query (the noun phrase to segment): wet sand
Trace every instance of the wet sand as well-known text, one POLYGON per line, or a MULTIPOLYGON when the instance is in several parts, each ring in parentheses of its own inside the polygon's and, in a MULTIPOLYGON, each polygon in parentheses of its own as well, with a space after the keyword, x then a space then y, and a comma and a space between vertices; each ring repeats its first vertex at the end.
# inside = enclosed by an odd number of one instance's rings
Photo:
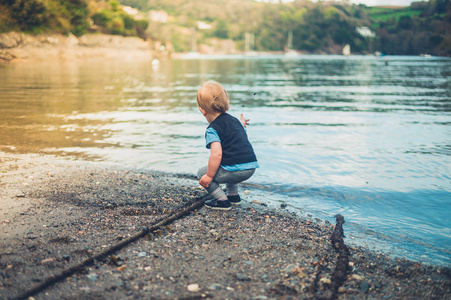
MULTIPOLYGON (((244 201, 230 211, 215 211, 202 207, 117 251, 33 296, 36 299, 198 299, 203 298, 226 299, 289 299, 320 298, 332 296, 333 276, 337 263, 338 253, 331 243, 334 224, 316 219, 303 219, 281 208, 265 206, 265 199, 251 202, 243 195, 244 201)), ((0 153, 0 299, 14 298, 48 278, 100 252, 140 231, 142 227, 153 223, 197 200, 205 194, 193 177, 167 174, 145 170, 131 170, 124 167, 59 159, 49 156, 0 153)), ((449 299, 451 295, 451 273, 449 267, 433 266, 403 259, 391 259, 383 253, 372 252, 358 247, 350 247, 346 274, 336 294, 339 299, 449 299)))

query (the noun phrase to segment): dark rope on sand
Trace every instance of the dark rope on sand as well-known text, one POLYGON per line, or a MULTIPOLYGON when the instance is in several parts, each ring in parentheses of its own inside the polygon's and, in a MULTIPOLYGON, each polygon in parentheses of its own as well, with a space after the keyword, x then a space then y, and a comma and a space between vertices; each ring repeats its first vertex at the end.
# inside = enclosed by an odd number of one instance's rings
POLYGON ((32 296, 78 272, 82 271, 85 267, 96 264, 95 262, 103 259, 130 244, 163 226, 167 225, 180 218, 187 215, 192 211, 201 207, 208 198, 210 196, 206 195, 196 199, 194 203, 151 225, 142 228, 140 231, 125 239, 84 260, 77 264, 70 267, 55 275, 53 275, 44 280, 41 284, 32 288, 11 299, 27 299, 32 296))
POLYGON ((334 271, 331 277, 331 287, 329 292, 325 298, 328 299, 336 299, 338 290, 341 285, 346 281, 347 277, 347 272, 349 264, 349 255, 350 255, 348 247, 344 243, 343 239, 344 235, 343 225, 345 222, 343 215, 337 214, 336 217, 336 225, 331 237, 331 241, 333 246, 339 253, 336 266, 334 271))

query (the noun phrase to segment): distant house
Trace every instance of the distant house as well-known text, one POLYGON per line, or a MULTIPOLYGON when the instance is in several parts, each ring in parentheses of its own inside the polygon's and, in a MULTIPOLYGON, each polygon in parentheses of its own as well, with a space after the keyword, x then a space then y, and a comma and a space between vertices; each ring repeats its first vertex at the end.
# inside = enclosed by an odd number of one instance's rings
POLYGON ((138 9, 130 7, 131 6, 122 6, 122 10, 131 16, 133 16, 133 17, 137 16, 139 12, 138 9))
POLYGON ((212 28, 212 25, 202 21, 197 21, 196 24, 198 29, 203 30, 207 30, 212 28))
POLYGON ((167 23, 169 18, 169 14, 162 10, 152 10, 150 11, 149 12, 149 19, 154 22, 165 23, 167 23))

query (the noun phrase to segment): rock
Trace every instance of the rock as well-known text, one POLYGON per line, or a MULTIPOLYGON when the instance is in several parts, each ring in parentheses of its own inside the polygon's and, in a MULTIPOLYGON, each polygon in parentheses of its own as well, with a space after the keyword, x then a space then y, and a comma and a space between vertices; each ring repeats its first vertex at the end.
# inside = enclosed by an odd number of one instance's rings
POLYGON ((199 290, 200 289, 198 284, 191 284, 187 286, 187 289, 191 292, 198 292, 199 290))
POLYGON ((291 264, 289 265, 284 269, 284 273, 287 278, 290 274, 294 274, 292 273, 294 269, 298 267, 296 264, 291 264))
POLYGON ((209 286, 210 291, 211 290, 221 290, 222 286, 219 284, 215 283, 209 286))
POLYGON ((99 276, 97 274, 93 273, 88 273, 90 274, 86 275, 87 280, 92 281, 90 282, 95 282, 98 278, 99 276))
POLYGON ((53 258, 48 258, 41 261, 41 264, 43 264, 55 261, 55 258, 51 257, 53 258))
POLYGON ((283 209, 285 209, 287 206, 287 204, 283 203, 279 206, 283 209))
POLYGON ((351 277, 352 279, 357 280, 363 280, 363 277, 359 275, 355 274, 354 273, 351 277))
POLYGON ((249 281, 251 280, 250 277, 245 274, 241 273, 237 273, 236 276, 236 278, 240 281, 249 281))
POLYGON ((218 236, 220 234, 214 229, 212 229, 208 232, 214 236, 218 236))
POLYGON ((0 49, 11 48, 17 47, 23 40, 24 38, 22 33, 12 32, 8 32, 10 33, 6 33, 0 34, 0 49))
POLYGON ((359 287, 361 292, 363 293, 367 293, 369 289, 369 283, 366 281, 365 281, 361 283, 359 287))
POLYGON ((25 194, 17 194, 16 197, 19 198, 24 198, 25 196, 25 194))
POLYGON ((329 284, 330 285, 331 284, 331 280, 327 278, 321 278, 320 281, 321 282, 325 284, 329 284))
POLYGON ((339 293, 346 293, 347 289, 348 288, 343 287, 339 287, 338 292, 339 293))
POLYGON ((147 253, 145 252, 139 252, 138 255, 138 257, 146 257, 147 255, 147 253))

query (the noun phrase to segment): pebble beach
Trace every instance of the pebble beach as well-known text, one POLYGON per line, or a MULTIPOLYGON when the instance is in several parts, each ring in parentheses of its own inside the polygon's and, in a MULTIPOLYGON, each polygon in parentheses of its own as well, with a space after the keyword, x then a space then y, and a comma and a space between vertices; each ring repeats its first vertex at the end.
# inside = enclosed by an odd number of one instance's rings
MULTIPOLYGON (((449 299, 451 295, 451 274, 449 266, 435 266, 405 259, 391 258, 385 254, 354 246, 349 248, 348 264, 341 284, 334 292, 334 274, 339 254, 330 240, 336 225, 319 219, 302 218, 280 207, 271 207, 262 199, 249 201, 243 193, 243 202, 228 211, 216 211, 200 207, 125 246, 104 258, 82 268, 75 273, 33 295, 34 299, 318 299, 326 298, 351 299, 449 299)), ((148 226, 184 208, 206 195, 193 175, 169 174, 147 170, 137 170, 91 162, 83 162, 35 154, 0 153, 0 299, 17 299, 27 290, 39 285, 48 278, 116 244, 148 226)))

